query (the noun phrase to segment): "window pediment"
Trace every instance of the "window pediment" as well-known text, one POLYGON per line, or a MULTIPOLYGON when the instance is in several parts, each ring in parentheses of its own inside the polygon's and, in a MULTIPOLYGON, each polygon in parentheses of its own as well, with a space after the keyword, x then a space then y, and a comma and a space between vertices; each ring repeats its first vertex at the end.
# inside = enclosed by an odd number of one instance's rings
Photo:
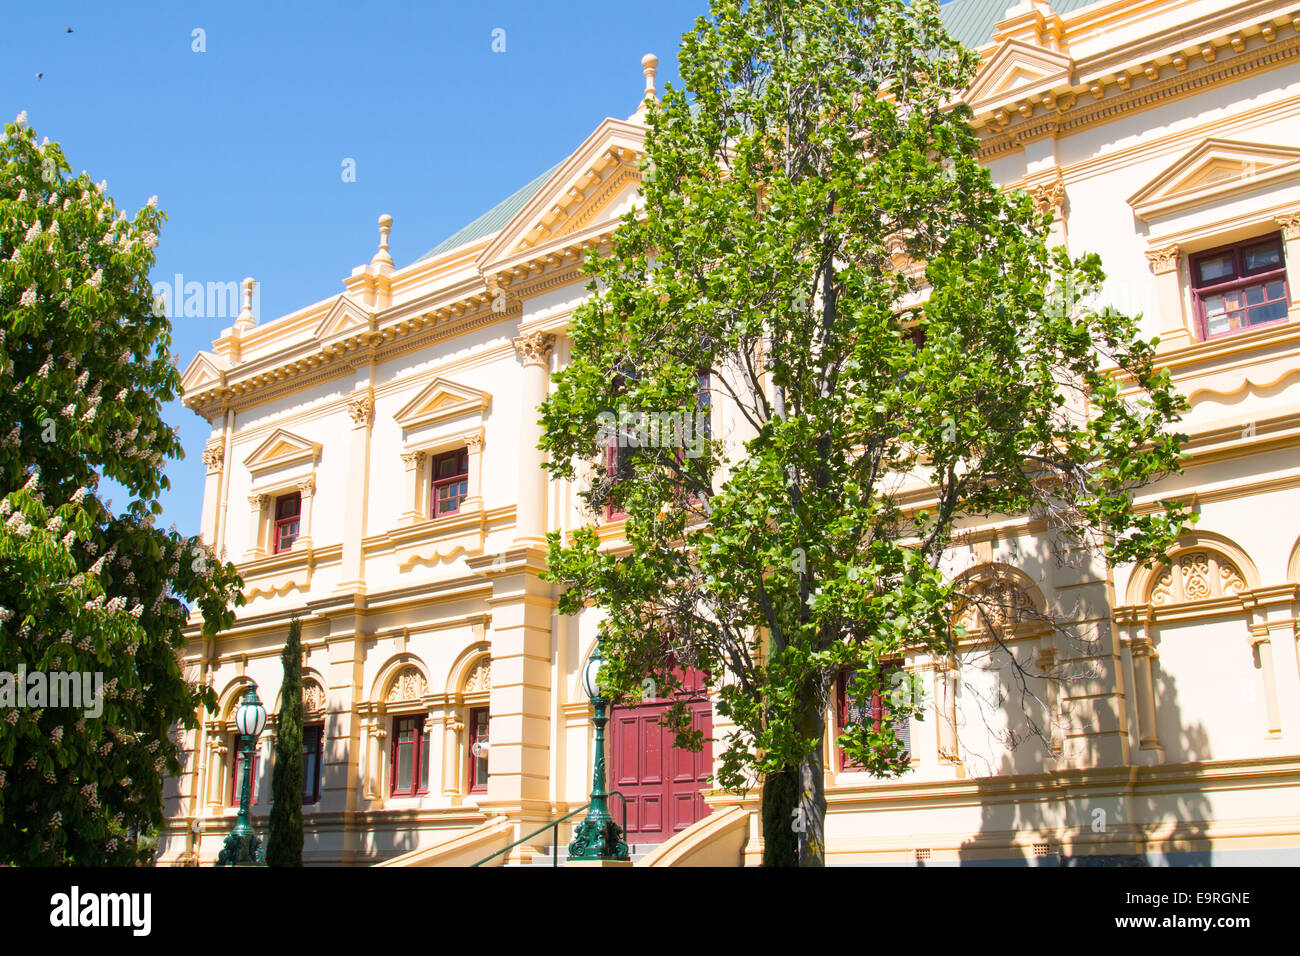
POLYGON ((1030 94, 1073 84, 1073 61, 1069 56, 1019 40, 1012 39, 1006 41, 981 69, 967 96, 967 100, 977 115, 1004 106, 1030 94))
POLYGON ((1267 145, 1210 138, 1205 140, 1129 198, 1128 203, 1140 219, 1147 221, 1231 196, 1300 177, 1300 148, 1267 145))
POLYGON ((296 465, 314 465, 320 453, 321 445, 278 427, 243 461, 255 480, 296 465))
POLYGON ((361 330, 370 328, 370 317, 364 309, 346 295, 340 295, 315 329, 314 334, 317 340, 324 341, 338 335, 354 333, 361 330))
POLYGON ((395 419, 404 431, 434 426, 454 419, 476 417, 481 421, 491 402, 491 393, 442 378, 438 376, 418 392, 416 396, 395 414, 395 419))

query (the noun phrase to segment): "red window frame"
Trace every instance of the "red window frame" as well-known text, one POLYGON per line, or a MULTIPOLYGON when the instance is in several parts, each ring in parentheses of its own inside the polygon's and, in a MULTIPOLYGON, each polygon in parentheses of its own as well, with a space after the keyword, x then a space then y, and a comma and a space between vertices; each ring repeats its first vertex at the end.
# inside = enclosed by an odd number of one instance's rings
POLYGON ((486 752, 477 757, 473 751, 474 744, 489 742, 490 710, 486 706, 470 709, 467 724, 467 754, 468 766, 467 773, 468 789, 470 793, 486 792, 488 776, 488 756, 486 752))
MULTIPOLYGON (((241 734, 235 734, 233 748, 235 755, 234 759, 229 801, 229 806, 238 807, 240 803, 240 792, 244 755, 242 747, 242 738, 241 734)), ((261 767, 261 749, 255 742, 253 750, 253 762, 250 780, 250 807, 257 804, 258 781, 261 767)))
POLYGON ((300 533, 301 503, 301 494, 297 492, 277 497, 274 506, 275 510, 273 532, 273 553, 278 554, 291 550, 300 533))
POLYGON ((393 722, 391 759, 391 779, 390 794, 395 797, 420 795, 428 792, 429 737, 425 731, 426 715, 396 716, 393 722), (409 746, 410 780, 399 780, 402 750, 409 746), (410 736, 404 741, 403 736, 409 732, 410 736))
MULTIPOLYGON (((888 661, 882 663, 879 677, 880 685, 873 689, 870 705, 873 730, 881 730, 885 720, 889 718, 887 696, 893 686, 893 675, 903 671, 902 661, 888 661)), ((840 674, 837 686, 837 702, 838 736, 856 718, 851 712, 851 702, 848 689, 856 673, 849 669, 840 674)), ((910 719, 893 719, 894 729, 904 749, 904 761, 910 757, 910 719)), ((841 771, 862 770, 862 765, 852 762, 843 749, 837 744, 838 766, 841 771)))
POLYGON ((431 496, 430 513, 432 518, 438 518, 458 512, 462 501, 468 496, 468 448, 464 448, 432 456, 430 467, 431 481, 431 496), (440 493, 443 489, 448 492, 446 500, 440 499, 440 493), (449 464, 450 468, 446 474, 441 474, 444 464, 449 464))
POLYGON ((324 731, 324 724, 307 725, 303 729, 303 794, 302 801, 304 805, 319 803, 322 774, 324 731))
POLYGON ((1193 254, 1188 261, 1201 336, 1206 340, 1235 334, 1287 320, 1290 300, 1286 272, 1285 247, 1280 232, 1193 254), (1240 307, 1219 313, 1228 317, 1230 327, 1211 332, 1207 299, 1218 296, 1229 296, 1235 293, 1240 294, 1240 307), (1202 280, 1200 270, 1209 260, 1231 258, 1232 274, 1202 280), (1277 264, 1253 269, 1247 268, 1247 252, 1276 250, 1277 264), (1279 306, 1282 314, 1251 321, 1251 314, 1269 311, 1276 312, 1279 306), (1279 296, 1269 297, 1270 286, 1280 288, 1279 296), (1259 294, 1259 301, 1252 303, 1247 299, 1252 292, 1259 294))

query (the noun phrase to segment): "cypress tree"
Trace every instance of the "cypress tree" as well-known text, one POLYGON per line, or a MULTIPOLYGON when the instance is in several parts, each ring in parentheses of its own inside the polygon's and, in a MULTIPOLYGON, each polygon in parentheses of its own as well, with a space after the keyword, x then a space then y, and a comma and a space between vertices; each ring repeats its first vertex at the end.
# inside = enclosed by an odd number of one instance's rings
POLYGON ((303 763, 302 757, 303 729, 301 625, 295 617, 290 624, 289 635, 282 653, 283 677, 279 722, 272 779, 273 803, 270 816, 266 862, 268 866, 302 866, 303 831, 302 817, 303 763))

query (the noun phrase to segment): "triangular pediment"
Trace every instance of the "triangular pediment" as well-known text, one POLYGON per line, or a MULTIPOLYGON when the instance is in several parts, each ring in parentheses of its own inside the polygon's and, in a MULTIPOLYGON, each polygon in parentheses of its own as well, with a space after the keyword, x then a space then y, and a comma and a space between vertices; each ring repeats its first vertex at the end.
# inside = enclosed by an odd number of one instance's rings
POLYGON ((627 208, 629 196, 639 188, 641 173, 638 165, 644 154, 644 127, 637 123, 609 118, 604 121, 565 162, 561 164, 534 196, 504 227, 479 256, 479 265, 484 274, 528 259, 536 250, 577 235, 599 231, 602 226, 612 226, 627 208))
POLYGON ((1293 179, 1300 174, 1300 148, 1260 144, 1209 138, 1183 156, 1131 197, 1128 202, 1138 216, 1145 220, 1199 205, 1237 193, 1260 188, 1283 179, 1293 179))
POLYGON ((348 333, 368 328, 370 324, 369 316, 363 308, 346 295, 340 295, 317 326, 314 333, 316 338, 322 341, 344 333, 348 333))
POLYGON ((181 383, 182 394, 191 393, 201 390, 207 386, 222 381, 223 369, 218 358, 213 354, 201 351, 194 358, 182 376, 181 383))
POLYGON ((483 415, 491 402, 491 395, 484 391, 439 377, 432 380, 395 414, 395 420, 405 429, 431 425, 467 414, 483 415))
POLYGON ((245 464, 253 475, 258 475, 290 465, 316 460, 321 448, 320 444, 293 434, 281 428, 276 428, 245 460, 245 464))
POLYGON ((977 114, 1037 92, 1072 83, 1073 61, 1069 56, 1019 40, 1006 41, 981 67, 966 99, 977 114))

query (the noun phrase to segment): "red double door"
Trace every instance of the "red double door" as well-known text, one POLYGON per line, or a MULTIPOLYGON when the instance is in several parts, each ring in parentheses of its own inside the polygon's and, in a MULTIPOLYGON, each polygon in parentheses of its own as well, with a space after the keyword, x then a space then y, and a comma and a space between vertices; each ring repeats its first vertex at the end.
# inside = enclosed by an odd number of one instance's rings
MULTIPOLYGON (((610 722, 611 788, 624 794, 627 800, 627 842, 631 845, 654 845, 665 841, 707 815, 709 810, 702 797, 702 789, 707 787, 712 769, 712 749, 709 740, 712 728, 712 705, 702 690, 686 695, 692 716, 692 727, 701 731, 706 740, 700 753, 674 747, 675 734, 658 723, 671 704, 668 700, 651 700, 635 706, 613 708, 610 722)), ((620 819, 619 804, 616 798, 610 805, 616 820, 620 819)), ((692 681, 692 687, 703 682, 692 681)))

